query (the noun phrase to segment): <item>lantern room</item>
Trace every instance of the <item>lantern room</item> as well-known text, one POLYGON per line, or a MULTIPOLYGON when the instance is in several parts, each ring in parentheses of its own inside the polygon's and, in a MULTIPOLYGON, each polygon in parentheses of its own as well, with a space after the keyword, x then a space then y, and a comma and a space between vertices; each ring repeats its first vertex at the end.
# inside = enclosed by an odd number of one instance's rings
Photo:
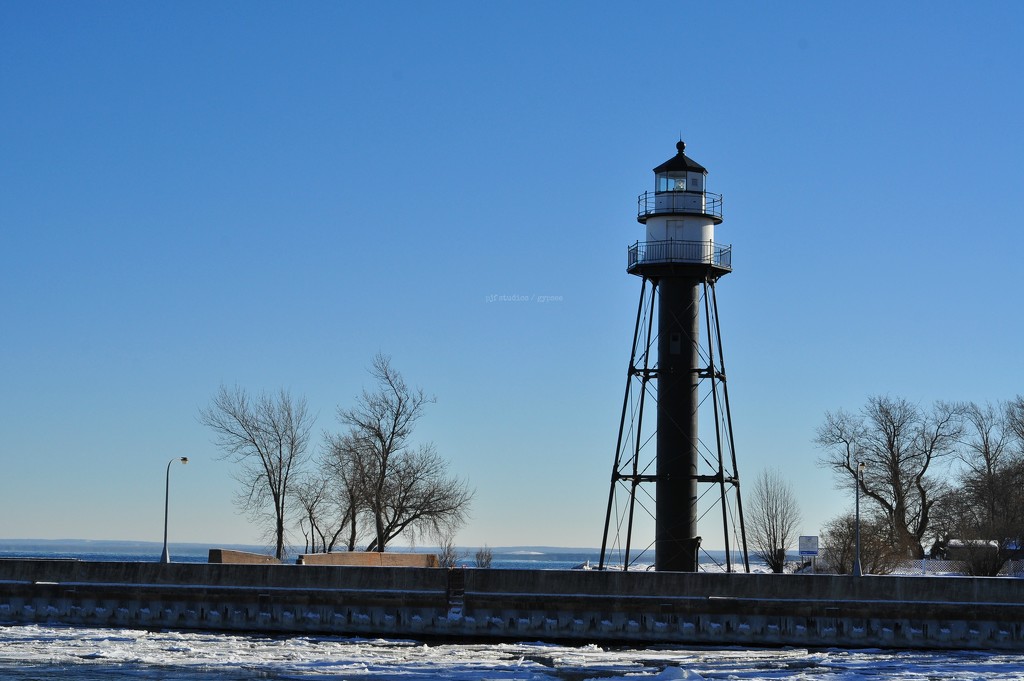
POLYGON ((678 152, 676 156, 655 168, 657 193, 670 192, 687 192, 704 193, 704 180, 707 173, 706 169, 685 155, 685 142, 679 141, 676 146, 678 152))
POLYGON ((721 224, 721 196, 706 192, 706 182, 707 170, 697 162, 685 155, 685 143, 681 141, 676 144, 677 155, 655 168, 655 191, 642 193, 638 199, 638 221, 645 224, 652 215, 699 215, 710 219, 713 224, 721 224))

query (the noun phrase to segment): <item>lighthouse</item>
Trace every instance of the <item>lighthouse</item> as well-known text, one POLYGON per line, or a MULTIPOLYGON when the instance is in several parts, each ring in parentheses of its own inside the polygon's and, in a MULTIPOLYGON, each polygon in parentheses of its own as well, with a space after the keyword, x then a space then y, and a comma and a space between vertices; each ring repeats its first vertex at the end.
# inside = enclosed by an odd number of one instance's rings
POLYGON ((637 220, 644 228, 644 237, 627 248, 627 272, 642 279, 640 296, 602 542, 601 567, 609 563, 612 550, 617 550, 624 569, 637 557, 652 554, 656 571, 697 571, 702 538, 697 528, 709 505, 720 505, 727 569, 732 570, 731 547, 741 547, 744 565, 748 565, 719 323, 715 283, 732 270, 732 248, 717 241, 715 231, 722 222, 722 196, 707 191, 708 170, 685 154, 686 144, 679 141, 676 155, 654 168, 654 189, 638 195, 637 220), (653 519, 653 540, 637 547, 634 541, 634 525, 645 510, 653 519), (703 439, 699 429, 705 424, 710 431, 703 439))

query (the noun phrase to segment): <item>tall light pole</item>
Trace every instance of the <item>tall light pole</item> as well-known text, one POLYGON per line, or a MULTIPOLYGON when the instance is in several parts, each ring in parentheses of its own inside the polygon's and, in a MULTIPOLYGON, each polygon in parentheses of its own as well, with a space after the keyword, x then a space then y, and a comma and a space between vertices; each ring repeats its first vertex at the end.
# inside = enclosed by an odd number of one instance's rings
POLYGON ((856 470, 855 491, 855 554, 852 572, 854 576, 862 576, 861 557, 860 522, 860 506, 859 502, 860 494, 860 488, 863 481, 864 470, 866 466, 864 462, 858 462, 856 470))
POLYGON ((165 497, 165 502, 164 535, 162 556, 160 562, 163 563, 171 563, 168 547, 168 520, 169 498, 169 479, 171 466, 174 462, 179 461, 183 464, 188 464, 188 457, 173 458, 168 462, 166 474, 165 497))

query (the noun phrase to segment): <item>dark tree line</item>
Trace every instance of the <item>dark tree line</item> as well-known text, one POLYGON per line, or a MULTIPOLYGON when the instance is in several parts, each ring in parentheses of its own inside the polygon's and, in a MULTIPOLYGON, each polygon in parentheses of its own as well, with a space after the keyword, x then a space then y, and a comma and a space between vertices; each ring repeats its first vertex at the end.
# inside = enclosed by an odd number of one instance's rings
POLYGON ((338 421, 346 428, 342 433, 325 432, 317 456, 309 452, 309 437, 313 422, 303 399, 293 400, 287 392, 252 399, 243 389, 221 389, 208 408, 200 410, 200 421, 211 428, 224 455, 239 465, 234 474, 244 490, 236 498, 242 509, 269 531, 279 558, 285 553, 288 529, 294 524, 303 536, 306 552, 352 551, 364 546, 367 551, 384 551, 399 535, 413 541, 422 536, 445 544, 466 521, 473 493, 466 482, 448 473, 448 465, 431 443, 413 443, 413 429, 433 399, 417 388, 409 387, 386 355, 377 355, 370 371, 376 386, 357 397, 353 407, 337 409, 338 421))
MULTIPOLYGON (((816 442, 823 452, 818 462, 834 471, 837 487, 852 494, 859 487, 862 517, 862 560, 877 562, 878 572, 900 560, 925 557, 927 547, 943 548, 953 542, 965 556, 971 572, 995 574, 1024 537, 1024 511, 1016 500, 1024 478, 1024 396, 994 405, 937 402, 925 408, 901 398, 874 395, 856 414, 841 410, 827 413, 816 435, 816 442), (856 475, 860 463, 865 464, 862 478, 856 475)), ((834 556, 844 555, 848 524, 844 518, 836 518, 823 532, 834 556)), ((837 559, 835 567, 841 568, 853 560, 837 559)))

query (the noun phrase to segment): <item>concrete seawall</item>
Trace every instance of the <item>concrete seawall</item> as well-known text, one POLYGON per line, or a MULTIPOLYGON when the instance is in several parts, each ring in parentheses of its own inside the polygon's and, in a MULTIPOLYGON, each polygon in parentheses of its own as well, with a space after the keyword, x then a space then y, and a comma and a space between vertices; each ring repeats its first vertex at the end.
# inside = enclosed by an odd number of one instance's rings
POLYGON ((129 563, 10 559, 0 560, 0 623, 59 623, 75 625, 414 637, 505 638, 646 644, 771 645, 1024 650, 1024 581, 1012 578, 916 577, 629 572, 504 570, 277 565, 129 563))

